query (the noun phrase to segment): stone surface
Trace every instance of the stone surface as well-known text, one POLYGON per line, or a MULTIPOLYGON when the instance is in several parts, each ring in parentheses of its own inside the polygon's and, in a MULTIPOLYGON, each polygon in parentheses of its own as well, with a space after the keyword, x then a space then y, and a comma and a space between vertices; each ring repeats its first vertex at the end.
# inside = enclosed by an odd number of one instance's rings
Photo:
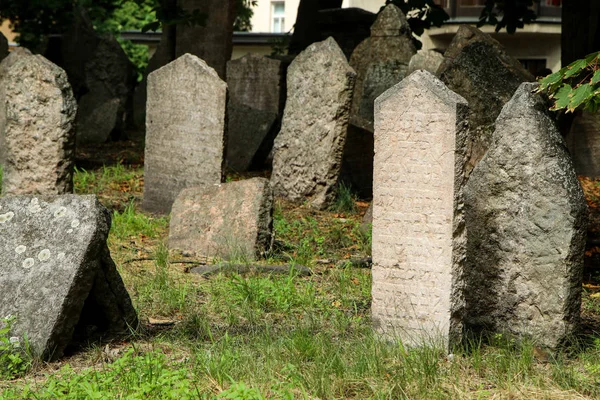
POLYGON ((463 98, 451 91, 433 75, 425 71, 417 71, 379 97, 375 104, 375 145, 372 244, 373 263, 372 314, 376 328, 386 336, 397 337, 409 345, 432 344, 450 348, 462 339, 464 303, 462 291, 462 277, 466 252, 462 193, 464 177, 467 104, 463 98))
POLYGON ((270 250, 273 239, 272 232, 273 196, 269 181, 264 178, 254 178, 246 180, 227 183, 209 188, 189 188, 182 191, 174 203, 170 221, 169 248, 196 255, 222 258, 228 260, 253 260, 270 250))
POLYGON ((274 149, 273 170, 271 181, 275 194, 293 201, 309 200, 314 207, 325 208, 334 197, 334 187, 338 180, 354 81, 356 74, 348 64, 341 50, 333 39, 329 38, 325 41, 312 44, 293 61, 288 70, 287 79, 287 98, 281 130, 275 141, 274 149))
POLYGON ((143 208, 150 211, 168 213, 174 200, 181 190, 188 187, 208 187, 221 182, 223 174, 224 133, 227 86, 204 61, 193 55, 187 54, 150 74, 148 78, 148 89, 144 175, 145 179, 143 208))
POLYGON ((373 107, 375 99, 385 91, 399 82, 405 77, 409 62, 416 52, 412 39, 411 31, 405 16, 399 8, 393 4, 388 4, 379 14, 371 29, 371 37, 360 43, 354 51, 350 60, 350 64, 357 74, 350 116, 350 123, 373 133, 373 107))
POLYGON ((221 79, 225 80, 226 64, 231 57, 233 45, 233 25, 235 17, 235 0, 177 0, 177 4, 185 11, 192 13, 203 13, 207 16, 205 26, 197 25, 180 24, 176 26, 175 57, 179 57, 187 53, 194 55, 202 59, 217 72, 221 79))
POLYGON ((228 123, 227 148, 227 166, 234 171, 241 172, 248 170, 256 153, 265 139, 271 131, 279 128, 283 105, 282 101, 284 86, 284 75, 281 61, 255 54, 249 54, 241 58, 229 61, 227 65, 227 83, 229 91, 229 96, 227 110, 228 123))
POLYGON ((577 174, 593 178, 600 178, 600 113, 581 112, 574 120, 569 133, 566 138, 567 145, 573 160, 574 167, 577 174))
POLYGON ((48 57, 67 72, 74 93, 79 105, 79 111, 77 117, 77 143, 101 143, 106 141, 111 134, 116 137, 124 136, 126 114, 131 112, 131 104, 136 78, 133 65, 115 38, 111 36, 102 36, 95 31, 92 23, 84 11, 76 9, 73 25, 49 53, 48 57), (103 120, 98 119, 95 113, 98 108, 103 108, 105 114, 109 109, 114 114, 103 120), (118 107, 106 107, 110 104, 114 104, 114 100, 118 101, 118 107))
MULTIPOLYGON (((30 51, 21 47, 14 50, 5 58, 0 63, 0 105, 6 105, 6 82, 5 78, 8 71, 11 66, 22 57, 31 55, 30 51)), ((6 161, 5 129, 6 123, 6 106, 0 106, 0 166, 4 165, 6 161)))
POLYGON ((41 55, 20 57, 10 68, 4 78, 6 99, 5 108, 6 122, 4 132, 4 140, 6 155, 2 185, 2 194, 62 194, 71 192, 73 187, 72 179, 74 151, 74 123, 77 107, 65 72, 41 55))
POLYGON ((469 119, 470 129, 468 145, 469 162, 467 168, 468 174, 484 155, 491 141, 494 123, 502 108, 511 98, 515 91, 521 83, 534 80, 533 76, 521 66, 520 62, 507 54, 505 50, 498 42, 476 28, 469 25, 461 25, 453 40, 444 55, 444 60, 438 69, 437 76, 452 90, 462 96, 469 102, 470 112, 469 119))
POLYGON ((110 226, 110 212, 97 201, 95 196, 64 195, 51 197, 11 196, 0 198, 0 316, 12 315, 17 317, 10 334, 14 336, 26 336, 35 355, 46 359, 58 359, 76 334, 83 341, 92 333, 107 335, 126 333, 137 327, 137 317, 126 290, 111 258, 106 242, 110 226))
POLYGON ((417 70, 425 70, 435 75, 440 66, 444 59, 444 55, 439 52, 434 50, 419 50, 410 60, 408 67, 407 75, 417 70))
POLYGON ((466 302, 469 328, 476 330, 509 333, 519 337, 530 337, 537 345, 553 348, 563 344, 574 331, 579 320, 587 211, 586 203, 563 140, 548 113, 548 104, 539 96, 531 93, 538 84, 526 83, 521 85, 499 116, 490 149, 474 170, 465 189, 466 215, 468 238, 468 257, 466 302))

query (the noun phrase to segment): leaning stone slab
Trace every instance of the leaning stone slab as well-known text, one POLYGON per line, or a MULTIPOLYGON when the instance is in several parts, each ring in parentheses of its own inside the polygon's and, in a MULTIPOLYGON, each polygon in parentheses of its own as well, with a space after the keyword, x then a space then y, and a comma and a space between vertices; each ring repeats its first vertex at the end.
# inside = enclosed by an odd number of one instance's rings
POLYGON ((77 107, 66 73, 60 68, 41 56, 22 56, 11 66, 3 79, 6 101, 4 105, 5 111, 4 141, 6 158, 3 173, 2 190, 4 194, 62 194, 72 192, 73 185, 72 181, 74 149, 74 123, 77 107))
POLYGON ((373 109, 375 99, 385 91, 399 82, 405 77, 410 60, 416 53, 416 49, 413 43, 410 27, 405 16, 399 8, 393 4, 388 4, 379 14, 371 29, 371 36, 359 44, 352 54, 350 64, 357 74, 350 116, 350 123, 363 129, 373 132, 373 109))
POLYGON ((190 187, 207 187, 221 183, 223 174, 224 135, 227 86, 204 61, 193 55, 186 54, 148 75, 148 87, 144 176, 145 180, 143 206, 147 211, 166 213, 170 211, 173 202, 182 189, 190 187))
POLYGON ((91 332, 105 335, 126 333, 137 327, 137 317, 122 281, 111 258, 106 242, 110 226, 110 214, 93 195, 64 195, 51 197, 9 196, 0 199, 0 316, 12 315, 17 318, 10 335, 17 336, 26 335, 34 354, 45 359, 58 359, 74 336, 86 341, 91 332))
POLYGON ((492 146, 474 170, 465 189, 466 217, 468 236, 468 258, 466 302, 469 328, 478 331, 499 332, 532 339, 540 346, 554 348, 564 343, 575 330, 580 314, 582 274, 586 229, 587 209, 585 200, 564 142, 548 112, 548 104, 538 95, 532 93, 538 84, 523 83, 497 119, 492 146))
POLYGON ((228 124, 227 147, 227 166, 234 171, 241 172, 248 170, 256 153, 267 136, 275 136, 276 132, 271 132, 279 128, 283 106, 282 97, 284 73, 281 61, 255 54, 247 54, 246 56, 227 62, 227 83, 229 90, 229 97, 227 109, 228 124))
POLYGON ((463 97, 469 102, 470 110, 469 120, 470 130, 467 146, 468 146, 469 162, 467 169, 468 174, 484 155, 489 146, 494 128, 494 123, 502 108, 511 98, 521 83, 535 80, 533 76, 523 68, 519 61, 508 54, 502 45, 488 35, 469 25, 461 25, 458 31, 444 55, 444 60, 438 70, 437 75, 449 88, 463 97))
POLYGON ((263 178, 253 178, 246 180, 227 183, 209 188, 190 188, 183 190, 174 203, 170 221, 169 248, 189 254, 233 260, 240 259, 253 260, 262 255, 272 247, 272 229, 273 196, 269 181, 263 178))
POLYGON ((385 336, 399 338, 407 345, 439 345, 448 349, 462 340, 462 315, 464 307, 462 296, 462 282, 466 245, 464 225, 462 191, 465 180, 464 176, 467 102, 426 71, 417 71, 379 97, 375 104, 375 143, 372 242, 373 265, 372 314, 376 328, 385 336))
POLYGON ((333 200, 335 187, 339 176, 342 154, 345 142, 353 86, 356 74, 350 66, 335 40, 329 38, 325 41, 312 44, 293 61, 288 70, 287 83, 287 98, 281 130, 275 141, 274 148, 273 171, 271 181, 276 195, 292 201, 301 201, 308 199, 314 207, 324 208, 333 200))

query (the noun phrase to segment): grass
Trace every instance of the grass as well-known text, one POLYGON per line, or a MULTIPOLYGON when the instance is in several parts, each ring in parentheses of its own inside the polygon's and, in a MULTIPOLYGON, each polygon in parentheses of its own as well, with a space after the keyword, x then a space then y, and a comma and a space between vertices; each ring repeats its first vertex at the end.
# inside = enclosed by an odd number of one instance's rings
MULTIPOLYGON (((77 171, 75 187, 79 193, 96 193, 104 204, 113 209, 113 224, 108 244, 144 326, 136 336, 126 341, 91 346, 58 362, 35 365, 20 378, 0 381, 0 399, 331 399, 600 399, 600 338, 594 332, 588 335, 585 342, 556 357, 540 358, 533 343, 516 343, 501 335, 490 339, 489 345, 478 339, 448 355, 434 346, 407 350, 401 343, 382 340, 372 330, 370 318, 371 274, 369 269, 355 267, 341 261, 370 255, 370 235, 359 230, 363 207, 355 201, 355 208, 342 208, 321 212, 281 202, 276 205, 274 227, 277 244, 264 263, 283 263, 307 265, 314 273, 304 277, 292 268, 287 274, 225 272, 206 278, 189 273, 176 254, 170 254, 165 244, 169 219, 145 214, 139 208, 143 185, 140 169, 119 165, 91 171, 77 171), (168 321, 167 326, 149 322, 168 321)), ((584 296, 584 314, 596 319, 600 314, 600 298, 592 296, 598 291, 589 285, 584 296)))

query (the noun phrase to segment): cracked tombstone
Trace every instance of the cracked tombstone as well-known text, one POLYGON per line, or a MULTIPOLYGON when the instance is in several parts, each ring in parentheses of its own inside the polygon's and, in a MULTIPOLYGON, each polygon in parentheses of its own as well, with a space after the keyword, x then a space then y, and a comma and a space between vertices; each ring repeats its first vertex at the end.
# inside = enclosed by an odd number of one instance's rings
POLYGON ((143 208, 151 212, 168 213, 174 200, 181 190, 190 187, 208 187, 221 183, 223 175, 224 133, 227 86, 204 61, 190 54, 186 54, 148 75, 148 88, 144 174, 145 178, 143 208))
POLYGON ((302 201, 308 199, 312 206, 322 209, 328 206, 334 197, 334 189, 339 177, 340 167, 346 135, 352 91, 356 74, 349 65, 344 55, 334 39, 330 38, 324 41, 312 44, 293 60, 288 70, 287 81, 287 99, 280 133, 275 140, 274 149, 273 170, 271 181, 275 195, 294 201, 302 201))
POLYGON ((209 188, 189 188, 182 191, 174 203, 170 221, 169 240, 169 248, 182 251, 184 253, 210 257, 218 257, 228 260, 253 260, 265 254, 271 247, 273 239, 272 232, 273 196, 269 181, 264 178, 254 178, 241 181, 231 182, 209 188))
POLYGON ((531 92, 538 87, 536 83, 523 83, 505 106, 497 120, 492 144, 484 157, 473 171, 465 188, 466 218, 468 236, 467 303, 468 327, 477 332, 509 333, 519 338, 530 338, 540 347, 555 348, 566 342, 576 329, 580 313, 587 212, 586 202, 563 139, 548 112, 548 104, 538 95, 531 92))
POLYGON ((0 199, 0 316, 13 315, 16 319, 11 330, 11 336, 26 336, 35 356, 48 360, 58 359, 75 338, 83 342, 102 336, 126 334, 137 327, 137 316, 127 292, 112 260, 106 242, 110 227, 110 212, 98 202, 94 195, 64 195, 44 197, 24 196, 8 196, 0 199))
POLYGON ((533 81, 534 77, 524 69, 519 61, 508 54, 502 45, 488 35, 476 28, 468 25, 461 25, 458 31, 444 55, 444 59, 437 72, 437 76, 452 90, 466 99, 470 106, 468 148, 469 161, 467 167, 468 175, 486 152, 491 141, 495 121, 505 103, 509 101, 520 84, 524 82, 533 81))
POLYGON ((462 191, 465 179, 464 175, 467 103, 463 98, 451 91, 428 71, 417 71, 380 96, 375 103, 375 156, 372 237, 373 271, 372 300, 372 314, 376 329, 386 337, 399 338, 407 345, 439 345, 447 349, 459 343, 463 335, 462 316, 464 308, 461 288, 466 246, 464 226, 462 191))
MULTIPOLYGON (((74 124, 77 106, 65 71, 41 56, 21 55, 16 60, 3 78, 6 100, 3 111, 5 117, 3 138, 5 157, 2 185, 2 194, 62 194, 72 192, 73 188, 74 143, 75 139, 74 124)), ((9 62, 12 55, 4 61, 9 62)))

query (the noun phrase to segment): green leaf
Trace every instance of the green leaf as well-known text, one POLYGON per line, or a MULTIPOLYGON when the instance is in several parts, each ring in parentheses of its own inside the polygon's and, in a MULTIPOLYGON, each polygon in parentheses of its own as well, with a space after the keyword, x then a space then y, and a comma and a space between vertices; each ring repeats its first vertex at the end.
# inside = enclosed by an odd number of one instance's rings
POLYGON ((556 110, 567 108, 570 102, 570 98, 569 96, 572 91, 572 87, 568 84, 564 84, 558 91, 554 96, 556 99, 554 107, 551 109, 556 110))
POLYGON ((579 106, 588 101, 594 96, 594 92, 593 87, 589 84, 584 84, 579 86, 575 89, 569 94, 570 100, 568 108, 569 111, 575 111, 579 106))
POLYGON ((590 82, 593 86, 594 85, 600 82, 600 69, 598 70, 596 70, 590 82))
POLYGON ((562 81, 562 75, 561 71, 558 71, 554 73, 543 78, 539 81, 540 83, 540 88, 539 86, 540 91, 547 90, 552 87, 556 85, 562 81))
POLYGON ((580 73, 583 69, 587 67, 588 64, 585 59, 581 59, 575 61, 568 66, 567 67, 567 71, 565 74, 564 78, 569 78, 580 73))

